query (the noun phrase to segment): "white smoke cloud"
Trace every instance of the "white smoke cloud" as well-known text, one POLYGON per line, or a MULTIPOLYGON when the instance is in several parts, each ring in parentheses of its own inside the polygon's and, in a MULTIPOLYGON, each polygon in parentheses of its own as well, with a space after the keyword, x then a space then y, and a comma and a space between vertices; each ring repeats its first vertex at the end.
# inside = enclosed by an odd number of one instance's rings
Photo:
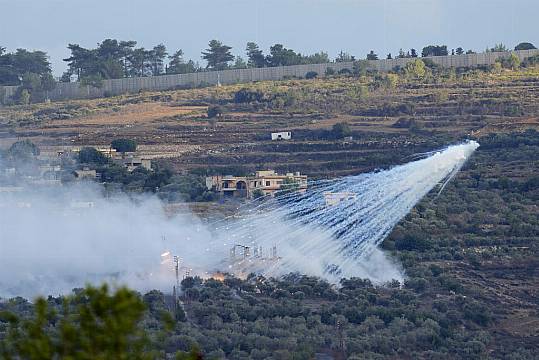
POLYGON ((97 187, 89 184, 82 184, 53 190, 0 195, 0 296, 68 293, 73 287, 82 287, 87 282, 114 281, 128 284, 142 290, 164 287, 163 281, 171 281, 170 277, 160 277, 160 254, 167 249, 179 254, 202 267, 211 267, 212 259, 205 258, 203 245, 211 236, 198 218, 188 215, 166 218, 162 204, 154 197, 146 197, 134 200, 121 196, 108 199, 104 198, 97 187))
POLYGON ((209 223, 191 214, 168 217, 163 210, 163 204, 154 196, 129 198, 126 194, 105 198, 99 185, 86 183, 50 188, 26 189, 22 192, 0 192, 0 297, 67 294, 72 288, 105 281, 128 285, 142 291, 156 288, 169 291, 175 281, 170 263, 165 269, 160 263, 160 255, 167 250, 183 259, 183 263, 196 274, 203 275, 217 270, 242 272, 252 270, 275 276, 295 272, 324 277, 333 282, 338 282, 339 277, 365 277, 379 283, 404 278, 402 268, 375 247, 402 217, 435 185, 455 172, 477 146, 468 144, 461 148, 449 149, 425 159, 388 170, 383 174, 377 173, 341 179, 337 190, 357 191, 357 206, 346 208, 323 208, 321 217, 289 217, 299 210, 320 207, 320 195, 324 188, 313 189, 305 202, 290 201, 268 211, 251 208, 242 219, 219 224, 209 223), (264 260, 240 267, 230 267, 229 252, 231 246, 240 243, 254 247, 263 246, 265 252, 258 257, 264 260), (355 256, 345 249, 345 245, 369 242, 368 256, 355 256), (277 261, 269 254, 272 246, 277 246, 277 261), (337 272, 327 271, 333 266, 338 268, 337 272), (340 236, 335 233, 339 230, 346 230, 340 236))

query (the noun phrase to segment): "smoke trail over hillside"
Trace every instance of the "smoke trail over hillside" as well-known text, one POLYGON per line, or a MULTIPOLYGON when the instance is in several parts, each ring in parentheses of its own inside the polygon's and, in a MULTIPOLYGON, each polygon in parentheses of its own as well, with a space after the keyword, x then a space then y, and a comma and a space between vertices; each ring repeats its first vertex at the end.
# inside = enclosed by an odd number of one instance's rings
MULTIPOLYGON (((380 244, 393 228, 412 208, 415 204, 439 183, 441 190, 456 173, 479 145, 476 141, 449 147, 442 151, 425 154, 426 158, 383 171, 346 177, 341 179, 319 182, 304 194, 292 193, 277 198, 273 201, 264 203, 257 208, 250 210, 252 217, 236 224, 225 232, 227 242, 249 242, 269 248, 275 246, 280 249, 281 261, 272 263, 271 267, 265 270, 266 274, 277 275, 293 271, 321 276, 336 282, 342 277, 363 276, 378 281, 400 279, 402 275, 376 247, 380 244)), ((244 264, 248 270, 251 264, 244 264)))
POLYGON ((438 184, 450 179, 477 147, 477 143, 471 142, 451 147, 420 160, 383 171, 315 183, 306 194, 289 193, 248 209, 239 220, 208 224, 192 215, 184 215, 171 218, 165 216, 162 204, 155 197, 144 197, 133 200, 124 196, 104 197, 99 186, 88 184, 47 188, 26 189, 22 191, 0 192, 0 297, 65 293, 88 282, 110 281, 127 284, 142 291, 153 288, 170 289, 173 272, 160 266, 160 254, 166 250, 182 257, 188 266, 202 274, 216 270, 239 272, 254 270, 269 275, 278 275, 293 272, 322 276, 332 281, 351 276, 368 277, 379 282, 402 278, 402 272, 376 247, 419 200, 438 184), (253 248, 264 247, 264 252, 257 253, 258 259, 242 264, 228 262, 230 246, 240 244, 253 248), (274 245, 279 254, 268 255, 274 245))

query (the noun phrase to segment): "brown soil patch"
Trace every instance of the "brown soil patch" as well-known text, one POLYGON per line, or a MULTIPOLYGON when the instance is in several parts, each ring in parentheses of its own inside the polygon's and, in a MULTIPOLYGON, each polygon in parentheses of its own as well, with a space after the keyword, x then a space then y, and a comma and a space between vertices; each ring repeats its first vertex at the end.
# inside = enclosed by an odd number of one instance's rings
POLYGON ((55 120, 54 125, 58 126, 75 124, 80 125, 125 125, 150 122, 161 118, 182 115, 200 113, 206 110, 206 107, 200 106, 170 106, 160 103, 143 103, 141 104, 132 104, 124 106, 118 111, 111 110, 94 115, 74 119, 64 120, 55 120))

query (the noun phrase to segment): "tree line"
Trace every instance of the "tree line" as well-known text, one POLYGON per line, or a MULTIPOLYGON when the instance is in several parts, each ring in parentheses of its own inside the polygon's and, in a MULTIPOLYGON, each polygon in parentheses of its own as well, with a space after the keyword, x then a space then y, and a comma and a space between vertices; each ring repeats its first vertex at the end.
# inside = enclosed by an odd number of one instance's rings
POLYGON ((206 49, 201 52, 201 57, 208 64, 204 67, 194 60, 186 60, 181 49, 170 54, 164 44, 159 44, 148 50, 142 47, 136 47, 137 41, 120 41, 113 39, 106 39, 93 49, 86 49, 77 44, 69 44, 68 48, 71 52, 71 56, 65 59, 69 68, 63 75, 61 81, 69 82, 73 79, 93 84, 98 80, 131 77, 156 76, 164 74, 178 74, 209 70, 218 70, 254 67, 279 66, 329 62, 330 58, 327 53, 321 52, 310 55, 303 55, 285 47, 281 44, 276 44, 270 48, 270 54, 264 55, 256 43, 248 42, 245 50, 246 60, 240 56, 234 56, 231 51, 233 48, 217 40, 211 40, 206 49))
MULTIPOLYGON (((94 48, 85 48, 77 44, 69 44, 70 56, 64 60, 68 67, 59 80, 62 82, 79 81, 85 85, 100 86, 102 80, 133 77, 156 76, 166 74, 181 74, 201 71, 284 66, 306 64, 327 63, 332 61, 327 52, 321 51, 308 56, 279 44, 275 44, 269 48, 269 53, 265 54, 255 42, 247 42, 245 49, 245 57, 232 55, 232 47, 217 40, 211 40, 206 49, 201 52, 201 57, 206 63, 205 68, 197 61, 185 58, 181 49, 170 53, 164 44, 159 44, 150 49, 137 46, 137 42, 133 40, 126 41, 113 39, 105 39, 94 48)), ((55 86, 55 80, 52 75, 51 65, 47 53, 43 51, 31 51, 24 49, 18 49, 14 52, 8 53, 5 47, 0 46, 0 86, 12 85, 21 86, 19 98, 42 97, 55 86)), ((423 48, 420 54, 413 48, 406 52, 400 49, 397 55, 387 54, 386 59, 414 57, 443 56, 450 53, 459 55, 465 52, 461 46, 449 51, 446 45, 428 45, 423 48)), ((335 62, 355 61, 356 57, 342 50, 334 59, 335 62)), ((532 43, 523 42, 516 46, 515 50, 536 49, 532 43)), ((498 44, 486 51, 509 51, 505 45, 498 44)), ((366 60, 377 60, 380 56, 372 50, 366 55, 366 60)), ((472 49, 465 53, 473 53, 472 49)))
MULTIPOLYGON (((106 39, 94 49, 86 49, 77 44, 69 44, 68 48, 71 52, 71 56, 65 60, 68 65, 68 69, 62 77, 62 81, 69 81, 74 78, 78 81, 94 82, 103 79, 149 76, 156 76, 164 74, 179 74, 210 70, 216 70, 271 67, 307 64, 327 63, 332 61, 327 52, 321 51, 310 55, 306 55, 277 43, 269 48, 269 53, 265 54, 256 42, 247 42, 245 49, 245 57, 232 55, 232 48, 218 40, 211 40, 206 49, 201 52, 201 57, 207 64, 203 68, 197 61, 185 59, 183 51, 180 49, 170 54, 164 44, 159 44, 148 50, 142 47, 136 47, 137 41, 120 41, 113 39, 106 39)), ((447 45, 429 45, 422 48, 421 57, 449 55, 447 45)), ((356 61, 355 57, 346 52, 342 51, 335 58, 335 62, 356 61)), ((419 57, 415 49, 405 52, 401 48, 396 58, 419 57)), ((514 49, 535 48, 531 43, 520 43, 514 49)), ((378 60, 378 55, 371 50, 366 56, 366 60, 378 60)), ((504 45, 498 44, 491 51, 507 51, 504 45)), ((464 54, 463 47, 452 49, 451 54, 464 54)), ((391 59, 392 55, 388 53, 387 58, 391 59)), ((474 53, 471 49, 465 53, 474 53)))

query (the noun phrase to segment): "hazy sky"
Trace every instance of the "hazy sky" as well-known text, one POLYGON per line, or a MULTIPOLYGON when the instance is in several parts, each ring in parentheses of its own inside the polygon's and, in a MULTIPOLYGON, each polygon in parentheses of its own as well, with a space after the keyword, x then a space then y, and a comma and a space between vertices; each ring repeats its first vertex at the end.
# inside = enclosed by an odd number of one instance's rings
POLYGON ((246 41, 256 41, 266 53, 271 44, 280 43, 304 54, 326 49, 333 58, 341 49, 362 58, 371 48, 383 57, 389 52, 396 54, 400 47, 421 49, 424 45, 434 43, 447 44, 449 49, 459 47, 481 51, 495 43, 501 42, 511 47, 521 41, 539 42, 539 31, 537 27, 539 0, 276 0, 67 0, 0 0, 0 44, 11 51, 19 47, 48 51, 56 76, 66 69, 62 59, 70 55, 65 46, 69 43, 77 43, 86 47, 92 47, 105 38, 129 39, 137 40, 140 46, 148 48, 163 42, 171 52, 181 48, 188 58, 200 61, 200 53, 210 39, 216 38, 231 46, 236 55, 243 55, 246 41))

